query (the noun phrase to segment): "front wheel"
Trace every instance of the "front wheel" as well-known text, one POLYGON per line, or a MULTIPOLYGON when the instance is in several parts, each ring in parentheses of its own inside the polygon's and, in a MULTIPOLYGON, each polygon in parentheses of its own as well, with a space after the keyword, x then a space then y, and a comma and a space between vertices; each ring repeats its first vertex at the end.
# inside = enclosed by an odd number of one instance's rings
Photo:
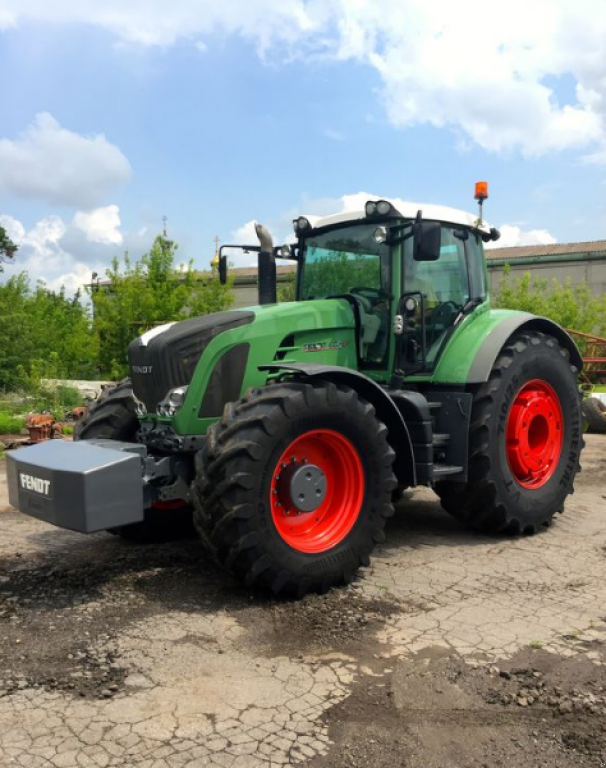
POLYGON ((583 442, 577 369, 570 365, 567 351, 553 338, 538 331, 515 335, 499 354, 487 383, 478 388, 474 395, 469 442, 469 479, 467 483, 439 482, 435 488, 446 511, 468 525, 486 532, 533 533, 548 525, 556 513, 562 511, 566 497, 572 493, 583 442))
POLYGON ((206 447, 198 456, 194 493, 196 526, 217 559, 245 583, 270 589, 275 593, 301 596, 310 591, 324 591, 333 586, 349 582, 361 565, 367 564, 375 543, 382 540, 386 519, 393 514, 391 495, 397 484, 392 469, 395 454, 387 442, 387 428, 376 418, 373 406, 360 398, 354 390, 325 381, 296 382, 271 385, 248 393, 241 401, 227 405, 221 420, 208 430, 206 447))

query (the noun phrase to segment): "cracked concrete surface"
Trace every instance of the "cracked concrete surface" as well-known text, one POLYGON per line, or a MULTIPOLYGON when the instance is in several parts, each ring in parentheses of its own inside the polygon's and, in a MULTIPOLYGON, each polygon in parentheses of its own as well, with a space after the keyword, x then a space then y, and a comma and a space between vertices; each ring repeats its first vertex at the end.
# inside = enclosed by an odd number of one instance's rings
POLYGON ((562 656, 580 655, 598 665, 603 657, 592 643, 606 632, 606 442, 590 437, 583 459, 584 471, 566 511, 549 531, 531 538, 500 540, 466 532, 442 511, 430 491, 416 491, 400 505, 384 545, 355 585, 340 596, 314 598, 305 625, 307 606, 280 604, 277 626, 268 631, 276 604, 250 595, 225 575, 198 561, 197 542, 174 543, 160 548, 135 548, 104 534, 86 537, 52 528, 8 510, 2 471, 0 479, 0 612, 0 766, 83 768, 94 766, 267 768, 296 764, 331 765, 331 740, 325 714, 344 703, 364 678, 389 681, 397 660, 409 660, 426 648, 445 648, 473 665, 505 660, 531 645, 562 656), (367 624, 363 614, 378 599, 391 601, 380 622, 367 624), (82 675, 99 679, 98 687, 77 689, 82 675), (93 654, 97 667, 73 667, 87 653, 93 654), (118 682, 110 692, 106 688, 111 673, 118 682))

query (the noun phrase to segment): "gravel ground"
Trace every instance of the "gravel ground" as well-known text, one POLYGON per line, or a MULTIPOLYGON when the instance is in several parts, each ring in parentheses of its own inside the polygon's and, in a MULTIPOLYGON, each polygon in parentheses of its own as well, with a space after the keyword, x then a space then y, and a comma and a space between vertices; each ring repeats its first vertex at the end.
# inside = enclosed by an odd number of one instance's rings
POLYGON ((62 531, 20 515, 8 507, 2 463, 0 473, 0 766, 72 768, 92 766, 269 768, 285 765, 307 765, 313 768, 434 768, 606 766, 606 439, 590 435, 575 495, 552 529, 532 538, 502 540, 469 533, 444 514, 430 491, 410 493, 399 506, 384 546, 352 587, 290 604, 251 594, 206 562, 195 539, 141 548, 103 533, 88 537, 62 531))

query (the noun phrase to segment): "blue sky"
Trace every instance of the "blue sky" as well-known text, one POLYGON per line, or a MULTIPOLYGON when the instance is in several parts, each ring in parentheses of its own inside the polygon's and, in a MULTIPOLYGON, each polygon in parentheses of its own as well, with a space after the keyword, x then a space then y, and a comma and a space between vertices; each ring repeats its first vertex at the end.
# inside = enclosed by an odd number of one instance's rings
POLYGON ((205 2, 177 0, 169 7, 153 0, 124 9, 116 0, 107 0, 101 13, 94 2, 0 0, 0 74, 4 83, 0 124, 0 221, 22 245, 16 265, 7 267, 0 281, 22 268, 56 288, 62 281, 72 290, 126 249, 137 256, 148 248, 167 215, 169 234, 181 244, 181 255, 203 269, 211 257, 215 234, 225 241, 250 237, 253 219, 270 225, 279 240, 288 234, 290 218, 301 213, 341 211, 350 196, 361 192, 473 209, 473 183, 486 178, 492 186, 486 216, 504 231, 503 244, 601 239, 606 236, 606 3, 539 0, 531 13, 519 0, 459 3, 456 17, 447 0, 384 0, 382 4, 341 0, 258 0, 253 10, 239 0, 222 9, 205 2), (536 13, 541 27, 520 24, 529 14, 536 13))

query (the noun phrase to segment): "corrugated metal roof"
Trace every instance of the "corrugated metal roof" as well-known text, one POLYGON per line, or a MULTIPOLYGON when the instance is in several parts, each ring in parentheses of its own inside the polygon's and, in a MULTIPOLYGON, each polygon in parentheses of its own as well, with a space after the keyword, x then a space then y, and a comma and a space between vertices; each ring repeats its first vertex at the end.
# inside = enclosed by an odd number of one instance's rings
POLYGON ((543 257, 555 256, 576 255, 586 253, 604 252, 606 258, 606 239, 597 241, 569 243, 558 243, 546 245, 536 245, 518 246, 498 248, 490 248, 486 249, 486 256, 488 260, 514 260, 522 258, 543 257))

